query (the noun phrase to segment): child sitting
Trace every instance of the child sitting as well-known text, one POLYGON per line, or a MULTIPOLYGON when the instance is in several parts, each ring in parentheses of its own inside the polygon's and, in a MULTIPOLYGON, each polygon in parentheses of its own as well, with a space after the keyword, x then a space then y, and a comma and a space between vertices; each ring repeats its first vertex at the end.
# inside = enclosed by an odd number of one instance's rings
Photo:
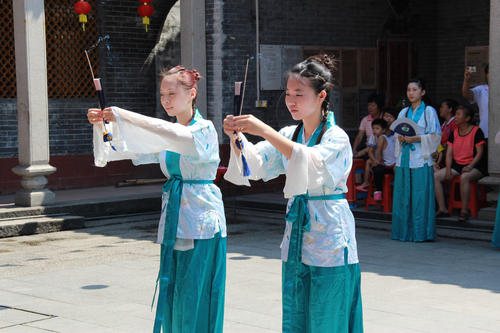
POLYGON ((372 123, 372 128, 373 134, 370 138, 368 145, 369 148, 368 153, 369 159, 367 160, 365 165, 364 182, 358 186, 357 185, 357 190, 364 192, 366 192, 369 185, 372 168, 377 166, 381 164, 381 152, 379 146, 380 136, 388 132, 387 134, 388 136, 391 132, 388 127, 388 123, 383 119, 375 119, 372 123))
POLYGON ((374 135, 377 135, 377 142, 376 159, 372 163, 373 166, 372 171, 374 175, 374 179, 375 191, 373 195, 374 200, 378 201, 382 200, 382 195, 383 179, 385 174, 394 173, 395 161, 396 163, 395 152, 396 137, 390 129, 387 121, 381 119, 373 122, 373 129, 374 135))

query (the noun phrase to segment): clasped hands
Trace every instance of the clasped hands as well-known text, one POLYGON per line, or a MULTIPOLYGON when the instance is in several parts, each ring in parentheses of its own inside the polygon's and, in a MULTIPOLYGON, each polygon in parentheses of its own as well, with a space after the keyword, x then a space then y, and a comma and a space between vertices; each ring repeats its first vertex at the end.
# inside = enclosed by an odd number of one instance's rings
POLYGON ((418 137, 414 136, 406 136, 398 135, 398 141, 401 143, 405 142, 408 143, 414 143, 418 142, 418 137))
POLYGON ((99 109, 89 109, 87 115, 88 121, 92 124, 94 124, 102 122, 103 120, 107 122, 115 122, 116 120, 111 108, 108 107, 103 110, 99 109))

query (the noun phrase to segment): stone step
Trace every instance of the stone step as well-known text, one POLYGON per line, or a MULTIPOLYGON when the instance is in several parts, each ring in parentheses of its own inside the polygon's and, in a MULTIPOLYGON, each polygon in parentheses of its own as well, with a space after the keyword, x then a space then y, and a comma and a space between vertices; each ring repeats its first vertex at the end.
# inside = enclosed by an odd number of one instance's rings
MULTIPOLYGON (((283 217, 286 209, 286 200, 278 201, 259 201, 245 198, 239 199, 225 200, 224 202, 226 207, 243 210, 248 209, 252 211, 259 212, 259 211, 266 212, 274 211, 278 213, 282 211, 283 217)), ((494 224, 494 217, 491 219, 483 219, 480 214, 477 218, 471 218, 468 222, 460 224, 457 221, 458 217, 454 216, 446 218, 438 218, 436 222, 437 226, 456 227, 461 228, 465 230, 470 229, 493 230, 494 224)), ((392 222, 392 214, 383 212, 378 210, 371 210, 367 211, 363 208, 352 209, 354 217, 362 219, 384 221, 392 222)), ((483 208, 480 212, 484 210, 490 214, 496 212, 496 208, 483 208)))
POLYGON ((486 207, 479 210, 478 215, 478 219, 482 220, 491 221, 495 221, 496 215, 496 206, 494 207, 486 207))
POLYGON ((151 221, 155 226, 160 216, 159 212, 145 212, 147 213, 128 214, 101 216, 86 218, 82 216, 66 215, 61 214, 57 215, 45 215, 18 217, 0 219, 0 238, 13 237, 62 231, 67 230, 107 226, 115 224, 131 223, 136 222, 151 221))
POLYGON ((284 225, 285 213, 284 209, 282 210, 260 210, 252 208, 248 208, 227 206, 225 208, 226 219, 230 224, 234 221, 240 223, 255 223, 261 221, 267 223, 280 224, 284 225))
POLYGON ((153 193, 149 194, 134 195, 111 198, 104 200, 93 199, 77 201, 64 202, 48 206, 26 207, 6 207, 0 208, 0 219, 11 218, 46 215, 64 214, 88 217, 105 216, 122 214, 150 212, 155 211, 159 211, 161 206, 161 195, 153 193))
MULTIPOLYGON (((492 238, 492 234, 491 231, 481 230, 467 229, 455 227, 449 227, 437 225, 436 229, 436 233, 438 237, 445 238, 460 239, 467 240, 480 241, 491 242, 492 238)), ((391 230, 391 223, 387 223, 386 221, 372 220, 360 219, 356 219, 356 227, 362 229, 369 229, 376 230, 387 231, 390 236, 391 230)))
MULTIPOLYGON (((286 204, 274 202, 259 202, 252 200, 248 201, 244 200, 225 200, 226 216, 229 222, 234 221, 238 222, 255 223, 263 222, 268 223, 284 224, 286 204)), ((490 221, 485 221, 472 219, 466 223, 458 223, 456 217, 437 219, 436 224, 436 232, 439 237, 483 241, 491 242, 492 233, 494 224, 490 221)), ((379 211, 368 211, 361 209, 352 210, 356 220, 356 228, 391 231, 392 221, 392 214, 379 211)))
POLYGON ((71 215, 57 215, 55 216, 31 216, 12 218, 0 219, 0 238, 13 237, 27 235, 56 232, 64 230, 79 229, 85 227, 84 217, 71 215))

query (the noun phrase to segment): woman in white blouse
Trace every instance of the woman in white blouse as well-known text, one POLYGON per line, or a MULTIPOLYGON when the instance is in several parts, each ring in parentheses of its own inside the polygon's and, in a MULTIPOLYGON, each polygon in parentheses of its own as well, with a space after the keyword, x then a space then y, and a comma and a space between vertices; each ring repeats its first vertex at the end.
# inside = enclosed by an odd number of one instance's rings
POLYGON ((174 123, 113 107, 104 110, 92 109, 88 110, 88 120, 94 124, 94 153, 96 166, 105 166, 108 161, 130 159, 136 164, 147 163, 158 163, 168 180, 163 187, 162 210, 158 231, 158 241, 161 245, 161 259, 157 283, 158 297, 154 332, 172 332, 213 333, 222 332, 223 326, 226 265, 226 226, 221 191, 213 183, 219 163, 219 155, 217 134, 212 122, 203 119, 195 105, 199 75, 197 71, 178 66, 161 73, 161 103, 167 113, 178 120, 174 123), (117 150, 111 149, 110 145, 103 142, 101 125, 103 119, 110 122, 109 127, 113 136, 113 145, 117 150))
POLYGON ((396 134, 398 141, 395 146, 396 166, 395 172, 392 217, 392 227, 391 238, 402 241, 423 242, 435 239, 436 234, 435 229, 435 204, 433 160, 431 156, 438 148, 441 138, 441 128, 436 110, 430 104, 425 102, 426 88, 425 82, 422 78, 416 77, 409 80, 407 87, 407 96, 411 105, 401 110, 397 119, 406 118, 413 120, 418 126, 421 133, 417 136, 405 136, 396 134))
POLYGON ((224 179, 240 185, 249 185, 249 180, 262 179, 266 181, 286 173, 284 193, 289 200, 287 209, 286 226, 282 244, 282 262, 283 332, 292 333, 333 332, 350 333, 363 331, 360 285, 360 273, 355 235, 354 219, 345 197, 347 190, 346 182, 352 165, 352 151, 347 134, 335 124, 333 112, 328 111, 328 94, 333 87, 332 81, 334 66, 333 60, 325 55, 309 58, 293 67, 287 76, 286 103, 293 119, 301 121, 299 125, 286 127, 278 132, 251 115, 227 116, 224 122, 224 131, 232 139, 230 163, 224 179), (243 141, 243 152, 251 172, 249 177, 243 176, 240 152, 235 145, 236 135, 243 141), (262 137, 265 140, 253 145, 247 141, 242 132, 262 137))

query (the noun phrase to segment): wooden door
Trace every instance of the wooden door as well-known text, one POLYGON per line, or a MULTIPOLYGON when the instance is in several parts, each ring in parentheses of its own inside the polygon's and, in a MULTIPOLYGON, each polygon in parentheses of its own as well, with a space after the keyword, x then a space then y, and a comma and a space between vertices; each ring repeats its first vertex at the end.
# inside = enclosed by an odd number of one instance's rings
POLYGON ((387 41, 378 41, 378 89, 379 93, 384 93, 386 97, 386 105, 394 107, 400 104, 402 99, 406 97, 406 85, 411 76, 415 76, 416 66, 416 55, 413 44, 410 40, 389 40, 387 41))

